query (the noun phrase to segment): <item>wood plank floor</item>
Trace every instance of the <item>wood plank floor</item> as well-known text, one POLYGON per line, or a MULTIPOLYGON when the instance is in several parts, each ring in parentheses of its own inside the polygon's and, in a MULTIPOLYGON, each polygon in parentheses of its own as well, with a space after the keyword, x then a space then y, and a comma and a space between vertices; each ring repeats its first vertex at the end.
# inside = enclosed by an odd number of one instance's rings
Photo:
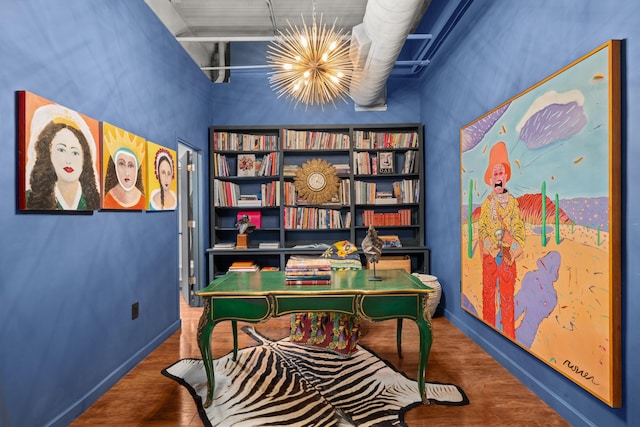
MULTIPOLYGON (((459 384, 468 396, 470 404, 466 406, 423 405, 410 410, 404 420, 410 427, 469 426, 570 426, 565 420, 538 398, 492 358, 443 317, 436 317, 433 321, 434 341, 427 368, 427 381, 459 384)), ((184 387, 163 376, 159 371, 182 358, 200 358, 196 337, 197 325, 202 309, 189 307, 181 301, 182 327, 126 375, 71 425, 75 427, 101 427, 165 426, 169 427, 202 426, 193 399, 184 387)), ((397 357, 395 339, 395 321, 362 324, 363 337, 360 342, 412 378, 416 378, 418 353, 416 344, 419 339, 417 326, 413 322, 405 321, 403 331, 403 360, 397 357)), ((216 326, 212 339, 214 346, 214 357, 221 357, 232 349, 230 321, 216 326)), ((289 331, 289 317, 281 317, 255 326, 258 331, 274 339, 286 337, 289 331)), ((255 344, 240 331, 239 347, 255 344)))

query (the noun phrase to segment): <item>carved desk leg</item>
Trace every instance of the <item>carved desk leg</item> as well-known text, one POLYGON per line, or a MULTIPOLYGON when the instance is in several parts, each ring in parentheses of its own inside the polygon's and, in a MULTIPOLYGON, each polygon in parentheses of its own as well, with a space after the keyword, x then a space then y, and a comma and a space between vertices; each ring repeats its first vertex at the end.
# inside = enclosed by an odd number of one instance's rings
POLYGON ((232 320, 232 325, 233 343, 234 347, 233 348, 233 359, 231 360, 235 361, 237 360, 238 346, 237 324, 237 320, 232 320))
POLYGON ((419 391, 423 404, 427 404, 428 402, 425 391, 425 372, 429 354, 432 343, 431 321, 427 303, 428 299, 428 294, 420 294, 420 300, 421 312, 417 317, 416 322, 419 330, 420 340, 419 356, 418 379, 419 391))
POLYGON ((204 404, 205 409, 211 405, 214 392, 215 380, 213 365, 212 354, 210 346, 210 337, 215 325, 212 319, 211 312, 211 297, 204 297, 204 308, 199 322, 197 334, 198 342, 207 377, 207 391, 206 400, 204 404))
POLYGON ((403 318, 398 318, 397 321, 396 342, 397 340, 397 352, 400 359, 402 359, 401 345, 402 339, 403 318))

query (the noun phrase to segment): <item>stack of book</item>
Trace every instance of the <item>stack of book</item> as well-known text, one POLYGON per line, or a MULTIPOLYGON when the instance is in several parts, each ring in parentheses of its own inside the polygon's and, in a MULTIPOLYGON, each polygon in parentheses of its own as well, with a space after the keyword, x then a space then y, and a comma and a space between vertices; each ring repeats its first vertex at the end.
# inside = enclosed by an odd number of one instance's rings
POLYGON ((253 262, 255 261, 234 261, 229 268, 229 271, 244 272, 259 271, 260 269, 258 265, 253 262))
POLYGON ((219 242, 214 244, 214 249, 234 249, 236 245, 236 243, 234 242, 219 242))
POLYGON ((402 247, 401 241, 397 235, 379 235, 379 237, 383 242, 383 249, 386 248, 402 247))
POLYGON ((285 285, 327 285, 331 283, 331 264, 329 260, 325 258, 305 257, 299 257, 293 256, 289 258, 285 267, 285 285))

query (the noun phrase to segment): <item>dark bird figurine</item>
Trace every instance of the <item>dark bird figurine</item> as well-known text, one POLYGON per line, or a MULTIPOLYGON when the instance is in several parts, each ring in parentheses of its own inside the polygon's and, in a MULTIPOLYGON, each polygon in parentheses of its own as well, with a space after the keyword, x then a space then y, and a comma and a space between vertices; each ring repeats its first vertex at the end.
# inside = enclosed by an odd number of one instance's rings
POLYGON ((238 230, 239 234, 246 234, 250 233, 256 229, 256 225, 251 222, 249 216, 247 215, 243 215, 241 219, 235 224, 235 226, 238 230))
POLYGON ((368 279, 370 280, 381 280, 381 278, 377 276, 375 268, 378 261, 382 252, 383 243, 373 225, 370 225, 367 234, 362 242, 362 249, 368 261, 373 264, 373 276, 368 279))

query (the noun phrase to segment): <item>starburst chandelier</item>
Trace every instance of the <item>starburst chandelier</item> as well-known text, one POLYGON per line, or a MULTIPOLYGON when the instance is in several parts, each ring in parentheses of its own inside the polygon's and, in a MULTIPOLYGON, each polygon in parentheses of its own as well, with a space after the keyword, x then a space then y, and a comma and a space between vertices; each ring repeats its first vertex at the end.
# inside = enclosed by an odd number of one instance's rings
POLYGON ((290 25, 284 32, 279 30, 274 42, 270 43, 267 52, 267 61, 272 70, 269 78, 272 89, 278 93, 278 97, 286 96, 296 101, 309 105, 323 105, 338 98, 346 100, 353 68, 349 55, 349 40, 345 32, 341 29, 336 29, 336 22, 329 28, 322 23, 322 15, 318 25, 316 21, 314 4, 312 27, 307 27, 303 16, 301 28, 290 25))

